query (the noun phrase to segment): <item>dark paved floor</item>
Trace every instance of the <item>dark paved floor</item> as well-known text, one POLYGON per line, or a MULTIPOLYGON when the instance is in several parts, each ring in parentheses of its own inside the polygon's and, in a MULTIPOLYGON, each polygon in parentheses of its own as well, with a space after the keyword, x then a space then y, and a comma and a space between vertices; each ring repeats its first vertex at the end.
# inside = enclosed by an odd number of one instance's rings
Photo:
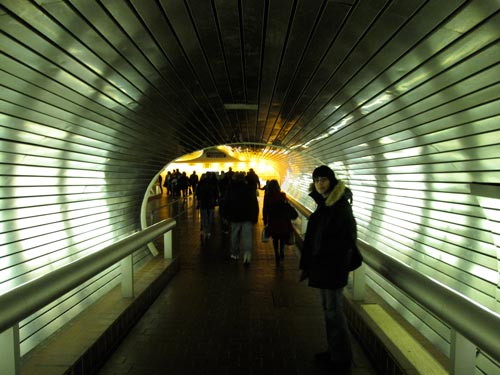
MULTIPOLYGON (((175 215, 185 207, 185 212, 177 217, 178 226, 174 232, 174 248, 181 253, 181 269, 100 371, 99 375, 122 374, 321 374, 326 373, 316 369, 312 360, 314 353, 325 349, 325 342, 321 309, 317 292, 298 281, 297 258, 292 247, 286 249, 285 261, 278 269, 275 265, 272 245, 259 242, 261 222, 255 228, 255 248, 251 265, 247 268, 240 262, 229 260, 229 236, 221 233, 218 220, 214 234, 205 245, 200 244, 198 211, 190 205, 191 199, 184 205, 175 203, 166 208, 166 198, 157 203, 165 207, 154 212, 160 216, 175 215)), ((377 374, 354 338, 354 368, 349 372, 334 372, 338 374, 367 375, 377 374)))

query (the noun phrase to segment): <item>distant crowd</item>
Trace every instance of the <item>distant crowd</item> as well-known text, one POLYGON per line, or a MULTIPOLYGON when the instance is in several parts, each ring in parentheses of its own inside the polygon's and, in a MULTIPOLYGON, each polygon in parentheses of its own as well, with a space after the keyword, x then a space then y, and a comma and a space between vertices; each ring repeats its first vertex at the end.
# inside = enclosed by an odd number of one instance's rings
POLYGON ((199 176, 194 170, 190 176, 185 172, 181 172, 177 169, 167 173, 162 185, 166 190, 167 194, 177 198, 185 199, 192 194, 196 197, 197 207, 200 211, 201 223, 201 240, 206 241, 211 237, 213 228, 215 207, 218 206, 221 219, 223 233, 231 233, 233 247, 232 259, 239 259, 240 244, 243 251, 245 263, 250 263, 252 228, 258 219, 259 209, 257 198, 261 185, 259 177, 252 168, 247 171, 234 171, 230 167, 229 170, 218 173, 214 172, 206 172, 199 176))
POLYGON ((260 189, 261 187, 259 178, 253 169, 251 169, 247 172, 241 171, 233 171, 231 166, 228 171, 214 172, 206 172, 200 175, 194 170, 189 176, 186 172, 182 172, 178 169, 174 169, 173 171, 167 171, 164 181, 160 175, 160 186, 165 188, 167 195, 170 195, 174 197, 186 198, 191 195, 197 196, 197 191, 198 185, 206 180, 216 185, 218 190, 219 197, 223 197, 235 174, 244 175, 246 182, 255 187, 255 189, 260 189))

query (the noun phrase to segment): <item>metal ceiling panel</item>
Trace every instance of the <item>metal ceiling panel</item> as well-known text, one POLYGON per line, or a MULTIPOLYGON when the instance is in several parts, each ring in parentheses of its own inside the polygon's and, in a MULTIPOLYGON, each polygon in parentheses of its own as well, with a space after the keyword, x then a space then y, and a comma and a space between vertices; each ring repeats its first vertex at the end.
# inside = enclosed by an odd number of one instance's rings
POLYGON ((330 2, 323 4, 316 1, 312 7, 310 2, 301 1, 294 11, 286 44, 286 49, 284 50, 279 75, 273 91, 273 105, 270 107, 267 122, 274 126, 263 134, 263 139, 270 143, 280 142, 288 130, 296 122, 288 116, 306 86, 314 70, 311 61, 319 61, 324 58, 325 50, 328 50, 335 39, 351 7, 344 3, 330 2), (274 98, 283 98, 283 104, 279 105, 281 101, 274 98))
MULTIPOLYGON (((362 239, 489 308, 500 310, 500 253, 489 225, 494 223, 471 194, 470 183, 499 184, 500 109, 500 4, 487 0, 208 0, 0 0, 0 215, 0 292, 92 251, 137 229, 142 199, 152 179, 168 163, 184 154, 221 144, 275 164, 284 178, 282 186, 301 203, 314 210, 313 203, 307 196, 311 170, 320 163, 329 164, 354 192, 354 208, 362 239)), ((93 299, 111 284, 119 271, 110 270, 90 284, 21 325, 25 353, 68 318, 56 311, 79 311, 78 297, 93 299), (45 321, 54 321, 53 328, 46 326, 45 321)), ((394 306, 417 321, 444 352, 449 346, 435 317, 394 306)), ((371 273, 372 287, 391 293, 390 302, 405 297, 371 273)))

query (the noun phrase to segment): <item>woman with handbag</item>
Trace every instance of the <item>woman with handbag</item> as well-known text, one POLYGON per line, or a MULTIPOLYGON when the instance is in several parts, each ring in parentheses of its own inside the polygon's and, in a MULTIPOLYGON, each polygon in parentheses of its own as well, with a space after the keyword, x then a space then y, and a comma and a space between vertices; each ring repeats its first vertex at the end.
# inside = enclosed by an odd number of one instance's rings
POLYGON ((287 200, 285 193, 281 191, 280 186, 277 180, 272 180, 268 182, 264 198, 263 211, 263 218, 264 224, 267 228, 267 233, 272 239, 276 265, 279 266, 280 262, 284 259, 284 249, 289 239, 290 234, 293 229, 290 219, 287 200))
POLYGON ((318 353, 315 357, 318 367, 328 370, 338 370, 351 368, 352 352, 349 332, 342 306, 343 300, 343 289, 347 284, 349 272, 361 265, 362 258, 357 248, 357 233, 356 222, 351 208, 352 194, 342 180, 338 180, 333 171, 327 166, 320 166, 314 170, 312 175, 313 181, 310 195, 317 204, 317 208, 310 216, 306 232, 300 260, 301 281, 307 279, 310 287, 319 289, 324 314, 327 344, 327 349, 323 352, 318 353))

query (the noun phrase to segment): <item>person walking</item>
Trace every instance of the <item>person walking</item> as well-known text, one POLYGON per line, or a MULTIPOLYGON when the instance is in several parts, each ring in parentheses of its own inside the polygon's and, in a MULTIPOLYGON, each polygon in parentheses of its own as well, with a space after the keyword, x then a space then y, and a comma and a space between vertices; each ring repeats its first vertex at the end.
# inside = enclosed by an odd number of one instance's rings
POLYGON ((183 199, 186 200, 188 195, 189 183, 189 177, 188 177, 186 172, 182 172, 179 177, 178 182, 179 190, 183 199))
POLYGON ((253 245, 253 226, 257 223, 259 211, 258 201, 255 192, 255 188, 249 186, 245 179, 245 174, 237 172, 232 175, 232 182, 228 188, 226 195, 223 201, 225 214, 230 223, 231 231, 231 259, 235 260, 239 259, 240 249, 240 244, 243 251, 244 264, 248 266, 251 262, 251 258, 253 245))
POLYGON ((158 176, 158 185, 160 189, 160 194, 163 194, 163 181, 161 173, 158 176))
POLYGON ((273 179, 266 184, 266 191, 264 196, 263 211, 263 220, 264 224, 267 228, 268 234, 272 239, 273 249, 274 249, 276 266, 280 266, 280 261, 284 260, 284 250, 292 229, 291 221, 286 208, 287 201, 286 194, 280 190, 280 186, 277 180, 273 179))
POLYGON ((225 211, 225 207, 224 200, 232 179, 233 171, 227 173, 221 170, 219 181, 218 179, 220 192, 219 211, 221 225, 221 229, 223 234, 229 234, 230 229, 230 225, 225 211))
POLYGON ((251 168, 250 168, 245 177, 247 182, 249 186, 251 186, 254 191, 254 193, 258 195, 258 189, 260 189, 260 180, 258 176, 255 171, 251 168))
POLYGON ((190 188, 189 195, 194 195, 196 191, 198 183, 199 183, 199 178, 195 171, 193 171, 191 175, 189 177, 189 186, 190 188))
POLYGON ((167 195, 170 195, 172 192, 171 184, 172 174, 170 171, 168 171, 163 182, 163 187, 165 187, 167 195))
POLYGON ((200 210, 201 224, 201 240, 203 242, 210 238, 214 220, 214 211, 219 195, 218 187, 215 175, 211 172, 204 173, 200 180, 196 191, 198 206, 200 210))
POLYGON ((316 354, 315 360, 318 367, 328 370, 347 369, 351 367, 352 353, 350 338, 346 318, 343 312, 343 289, 347 284, 349 271, 355 268, 361 264, 361 257, 356 245, 357 237, 356 223, 351 207, 346 196, 346 188, 344 182, 336 178, 334 172, 327 166, 320 166, 313 171, 313 181, 310 194, 317 204, 317 208, 310 216, 305 235, 300 261, 301 281, 307 279, 310 287, 319 288, 324 315, 327 343, 327 350, 316 354))

